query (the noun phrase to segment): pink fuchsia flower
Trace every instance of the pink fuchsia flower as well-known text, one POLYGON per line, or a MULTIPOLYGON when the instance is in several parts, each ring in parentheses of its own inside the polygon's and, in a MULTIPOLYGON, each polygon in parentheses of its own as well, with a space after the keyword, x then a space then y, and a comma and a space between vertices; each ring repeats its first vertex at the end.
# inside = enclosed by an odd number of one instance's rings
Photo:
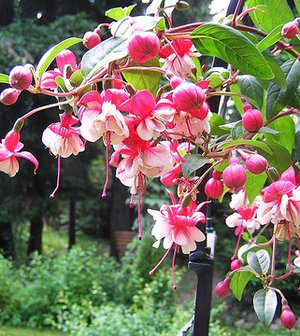
POLYGON ((157 240, 153 245, 156 249, 160 244, 160 242, 163 238, 163 246, 167 251, 159 262, 148 274, 152 275, 164 260, 171 250, 172 247, 174 247, 172 262, 172 270, 173 288, 176 289, 175 271, 174 273, 176 254, 180 245, 184 254, 196 249, 196 242, 200 242, 205 240, 205 235, 195 226, 200 222, 204 223, 206 219, 204 214, 200 210, 203 205, 208 202, 203 202, 197 206, 195 202, 191 201, 185 208, 182 203, 183 198, 177 203, 173 194, 169 192, 172 201, 172 205, 163 205, 159 211, 148 209, 148 213, 153 217, 155 224, 152 230, 152 233, 157 240))
POLYGON ((159 135, 165 130, 165 125, 163 121, 167 120, 171 120, 176 111, 172 104, 169 100, 165 99, 160 101, 156 104, 153 96, 150 91, 144 90, 134 95, 132 98, 123 103, 120 107, 120 109, 133 115, 137 116, 136 128, 136 132, 140 138, 147 141, 159 135))
POLYGON ((195 65, 191 57, 198 57, 201 55, 198 53, 193 51, 193 44, 190 40, 186 39, 184 40, 175 40, 170 44, 164 45, 160 50, 159 55, 164 61, 163 69, 168 73, 171 73, 181 78, 185 78, 190 76, 194 68, 195 70, 195 65))
POLYGON ((39 164, 36 158, 30 153, 26 151, 20 151, 24 146, 20 141, 19 143, 20 137, 20 133, 14 130, 11 130, 2 141, 0 145, 0 171, 7 173, 11 177, 15 176, 19 169, 19 164, 17 158, 23 158, 33 163, 35 167, 34 174, 38 168, 39 164))
POLYGON ((158 240, 154 243, 154 247, 160 246, 160 242, 163 238, 163 248, 168 249, 174 244, 181 246, 183 253, 186 254, 196 249, 196 242, 200 242, 205 240, 205 235, 195 226, 200 222, 205 224, 205 215, 199 211, 204 204, 203 202, 197 206, 195 202, 191 202, 187 207, 183 207, 181 203, 176 204, 173 199, 173 205, 162 205, 160 211, 148 209, 148 213, 153 217, 155 224, 151 233, 158 240))
POLYGON ((128 48, 128 53, 133 60, 138 63, 143 63, 157 56, 160 49, 160 43, 159 39, 155 33, 151 32, 138 31, 133 34, 129 40, 127 48, 128 48))
POLYGON ((64 50, 56 56, 56 62, 57 66, 54 70, 46 71, 42 76, 40 80, 40 87, 43 89, 57 89, 56 78, 60 76, 64 78, 66 83, 68 83, 68 80, 74 72, 78 70, 81 67, 77 63, 76 57, 72 51, 68 50, 64 50))
POLYGON ((238 159, 234 156, 232 156, 230 160, 230 162, 229 166, 224 169, 223 174, 223 181, 226 186, 234 191, 239 191, 244 185, 246 181, 247 177, 246 172, 243 166, 239 163, 238 159))
POLYGON ((294 21, 286 23, 283 27, 281 33, 282 36, 288 39, 291 39, 295 37, 298 33, 298 20, 294 20, 294 21))
POLYGON ((80 136, 79 127, 74 127, 74 125, 78 123, 78 119, 66 112, 60 115, 60 122, 54 123, 48 126, 43 133, 42 138, 42 142, 51 150, 52 154, 57 155, 63 158, 66 158, 73 154, 76 155, 80 152, 84 151, 84 144, 80 136))
POLYGON ((257 132, 263 125, 263 119, 262 115, 260 111, 255 109, 249 109, 243 114, 242 119, 242 124, 246 131, 251 132, 257 132))
POLYGON ((260 223, 257 221, 256 216, 257 209, 256 205, 251 207, 247 207, 245 208, 241 207, 234 213, 227 217, 225 222, 227 226, 232 228, 237 227, 242 227, 248 231, 248 232, 252 233, 260 227, 260 223))
POLYGON ((120 105, 128 99, 129 95, 124 90, 114 89, 109 89, 101 92, 101 94, 97 91, 90 91, 83 96, 78 103, 79 106, 82 106, 79 111, 79 119, 81 122, 81 135, 87 140, 93 142, 97 141, 100 137, 109 135, 109 142, 115 145, 120 143, 129 136, 129 130, 126 124, 125 119, 120 110, 120 105))
POLYGON ((157 144, 151 143, 148 141, 138 140, 133 143, 127 142, 127 144, 122 144, 114 146, 116 151, 112 156, 111 165, 117 167, 117 171, 116 175, 124 185, 131 188, 131 193, 135 194, 140 184, 139 176, 141 174, 147 177, 158 177, 173 168, 174 160, 169 149, 168 143, 163 141, 157 144), (120 157, 121 161, 119 162, 120 157))
POLYGON ((246 193, 245 189, 241 189, 238 193, 234 194, 231 195, 231 201, 229 204, 229 205, 233 210, 237 210, 241 207, 258 206, 260 203, 262 199, 262 198, 259 194, 253 201, 251 205, 250 202, 246 193))

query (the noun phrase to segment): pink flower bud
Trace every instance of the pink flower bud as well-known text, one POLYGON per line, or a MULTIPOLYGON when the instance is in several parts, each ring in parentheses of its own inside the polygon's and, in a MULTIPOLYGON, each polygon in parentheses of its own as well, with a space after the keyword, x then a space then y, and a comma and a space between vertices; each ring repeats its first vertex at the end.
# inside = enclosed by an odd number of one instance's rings
POLYGON ((221 173, 219 172, 220 171, 214 170, 212 174, 212 177, 217 180, 220 180, 221 178, 221 173))
POLYGON ((243 108, 244 112, 248 111, 248 110, 252 109, 252 107, 250 103, 246 102, 243 104, 243 108))
POLYGON ((230 165, 226 168, 225 169, 223 173, 223 181, 226 186, 230 189, 237 191, 244 186, 247 176, 246 177, 246 172, 244 168, 241 164, 239 164, 236 158, 232 158, 230 161, 230 165))
POLYGON ((231 279, 229 278, 227 278, 223 281, 219 282, 215 288, 215 295, 220 298, 222 298, 228 295, 230 290, 230 285, 231 279))
POLYGON ((282 312, 280 318, 282 324, 284 328, 289 329, 289 330, 293 328, 296 322, 296 320, 295 316, 291 310, 290 310, 289 306, 285 305, 282 307, 286 309, 282 309, 282 312), (285 307, 286 306, 288 307, 285 307))
POLYGON ((230 268, 232 271, 240 268, 242 265, 241 261, 238 259, 236 259, 232 261, 230 267, 230 268))
POLYGON ((62 73, 64 73, 65 66, 70 66, 73 70, 76 69, 77 63, 76 57, 75 56, 73 52, 67 49, 62 51, 61 51, 55 58, 57 66, 61 72, 62 73))
POLYGON ((10 130, 5 137, 4 144, 7 149, 13 153, 18 144, 20 139, 20 133, 14 130, 10 130))
POLYGON ((18 90, 26 90, 31 85, 32 81, 32 74, 29 68, 25 66, 15 66, 11 71, 9 75, 9 82, 12 87, 18 90))
POLYGON ((214 176, 207 181, 207 182, 205 186, 205 192, 207 196, 213 198, 213 199, 217 199, 222 195, 224 187, 223 188, 223 184, 219 179, 215 179, 214 176))
POLYGON ((252 155, 251 155, 247 158, 245 163, 247 168, 251 173, 255 174, 259 174, 263 172, 267 169, 268 165, 268 163, 266 159, 262 156, 258 154, 254 154, 252 155))
POLYGON ((248 109, 250 110, 246 110, 246 111, 242 117, 242 124, 246 131, 251 132, 256 132, 262 127, 263 123, 263 119, 260 111, 255 109, 248 109))
POLYGON ((291 39, 295 37, 297 35, 298 31, 298 23, 295 19, 295 21, 289 22, 284 25, 281 32, 281 35, 286 38, 291 39))
POLYGON ((128 48, 128 53, 133 60, 138 63, 143 63, 155 57, 158 53, 160 49, 160 43, 159 39, 155 33, 149 32, 137 32, 129 39, 128 48))
POLYGON ((173 101, 176 108, 180 110, 194 114, 201 110, 205 101, 205 94, 203 90, 198 86, 192 83, 183 83, 176 87, 174 91, 173 96, 173 101))
POLYGON ((0 95, 0 99, 1 103, 5 104, 6 105, 11 105, 15 103, 17 101, 19 94, 18 90, 17 90, 13 88, 8 88, 3 91, 2 91, 0 95))
POLYGON ((101 42, 101 38, 100 37, 96 32, 89 31, 85 33, 83 38, 84 40, 83 45, 89 49, 91 49, 97 45, 101 42))
POLYGON ((174 89, 178 86, 184 82, 185 81, 181 78, 177 76, 172 76, 170 80, 170 84, 173 89, 174 89))

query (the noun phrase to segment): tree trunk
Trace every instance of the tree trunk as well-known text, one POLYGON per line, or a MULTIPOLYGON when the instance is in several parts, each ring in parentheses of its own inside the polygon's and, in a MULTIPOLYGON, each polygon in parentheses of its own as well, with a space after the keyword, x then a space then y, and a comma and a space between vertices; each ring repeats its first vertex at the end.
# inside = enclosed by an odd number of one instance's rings
POLYGON ((75 219, 75 208, 76 202, 74 197, 72 196, 71 195, 69 202, 70 200, 69 207, 69 231, 68 229, 69 242, 68 246, 69 250, 74 246, 76 242, 75 219))
POLYGON ((10 257, 14 260, 16 256, 15 253, 14 241, 13 237, 12 226, 10 222, 2 222, 1 220, 0 225, 0 248, 3 252, 4 257, 10 257))
POLYGON ((29 255, 36 251, 40 254, 42 253, 42 241, 43 221, 41 214, 37 214, 31 218, 30 223, 30 235, 27 253, 27 255, 29 255))

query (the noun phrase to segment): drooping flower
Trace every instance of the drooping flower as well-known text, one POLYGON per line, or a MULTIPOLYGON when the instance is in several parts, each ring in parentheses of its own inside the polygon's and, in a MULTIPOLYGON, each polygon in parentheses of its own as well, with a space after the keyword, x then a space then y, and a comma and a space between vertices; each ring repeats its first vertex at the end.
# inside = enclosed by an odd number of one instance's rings
POLYGON ((160 242, 163 238, 163 247, 166 249, 170 248, 174 243, 181 246, 183 253, 187 254, 196 249, 196 242, 200 242, 205 240, 205 236, 196 225, 200 222, 205 223, 205 215, 199 211, 204 204, 203 202, 197 206, 195 202, 192 201, 186 208, 182 206, 181 202, 175 203, 173 199, 173 205, 161 205, 160 211, 148 209, 148 213, 153 217, 155 224, 152 230, 152 235, 158 240, 154 243, 154 247, 160 246, 160 242))
POLYGON ((54 123, 48 126, 44 131, 42 137, 42 142, 51 150, 52 154, 57 155, 63 158, 66 158, 73 154, 76 155, 80 152, 84 151, 84 143, 80 137, 80 133, 79 128, 74 126, 78 121, 78 119, 66 112, 60 115, 60 122, 54 123))
POLYGON ((171 73, 181 78, 185 78, 191 76, 192 70, 196 67, 191 57, 200 57, 199 53, 195 52, 193 49, 193 43, 187 39, 182 40, 175 40, 171 43, 164 46, 160 49, 159 55, 164 61, 163 69, 168 73, 171 73))
POLYGON ((141 139, 146 140, 150 140, 158 135, 165 130, 165 125, 163 121, 171 121, 176 111, 170 100, 164 99, 156 103, 150 91, 146 90, 142 90, 136 94, 130 99, 123 103, 120 107, 122 110, 136 116, 137 117, 136 128, 136 132, 141 139))
POLYGON ((39 164, 37 160, 30 152, 24 151, 20 151, 24 146, 20 141, 19 143, 20 137, 19 131, 11 130, 2 141, 0 145, 0 171, 7 173, 11 177, 15 176, 19 169, 19 164, 17 158, 23 158, 33 163, 35 167, 34 172, 38 169, 39 164))
POLYGON ((113 144, 119 144, 126 138, 129 136, 129 131, 124 117, 120 111, 120 105, 128 99, 129 95, 124 90, 114 89, 109 89, 101 92, 101 94, 97 91, 90 91, 83 96, 78 103, 80 107, 79 112, 79 119, 81 122, 81 135, 87 140, 93 142, 97 141, 101 137, 109 133, 109 142, 113 144))
POLYGON ((57 87, 56 78, 60 76, 64 78, 66 84, 68 84, 68 80, 74 72, 80 68, 77 62, 76 58, 73 52, 69 50, 64 50, 56 56, 56 61, 57 67, 53 70, 46 71, 42 76, 40 80, 40 87, 43 89, 56 89, 57 87))
POLYGON ((227 226, 232 228, 241 226, 249 232, 252 233, 260 227, 260 223, 257 221, 256 216, 257 206, 253 206, 251 207, 241 207, 234 213, 228 216, 225 221, 227 226))

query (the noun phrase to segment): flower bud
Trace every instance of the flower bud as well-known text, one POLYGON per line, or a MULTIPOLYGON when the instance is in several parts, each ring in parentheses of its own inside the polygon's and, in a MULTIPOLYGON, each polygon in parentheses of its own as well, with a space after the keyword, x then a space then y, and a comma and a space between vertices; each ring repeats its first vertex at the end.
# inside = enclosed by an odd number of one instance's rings
POLYGON ((248 157, 245 162, 247 168, 251 173, 255 174, 259 174, 263 172, 267 169, 268 165, 268 163, 266 159, 262 156, 258 154, 253 154, 248 157))
POLYGON ((237 191, 244 186, 247 176, 246 177, 246 172, 244 168, 241 164, 239 164, 237 159, 233 157, 230 161, 230 165, 226 168, 225 169, 223 173, 223 181, 226 186, 230 189, 236 190, 237 191))
POLYGON ((230 290, 230 285, 231 279, 229 278, 227 278, 223 281, 219 282, 215 288, 215 295, 220 298, 222 298, 228 295, 230 290))
POLYGON ((7 105, 11 105, 15 103, 17 101, 19 94, 18 90, 17 90, 13 88, 8 88, 3 91, 2 91, 0 95, 0 99, 1 103, 7 105))
POLYGON ((217 180, 220 180, 221 178, 221 173, 219 172, 220 171, 214 170, 212 174, 212 177, 217 180))
POLYGON ((214 199, 218 199, 223 194, 223 190, 224 190, 223 184, 219 179, 215 179, 214 176, 207 181, 204 189, 207 196, 212 198, 214 199))
POLYGON ((20 138, 20 133, 14 130, 10 130, 5 137, 4 144, 7 149, 12 152, 14 151, 16 147, 19 142, 20 138))
POLYGON ((32 82, 32 75, 31 71, 28 67, 24 66, 15 66, 11 71, 9 75, 9 82, 12 87, 18 90, 24 90, 28 89, 32 82))
POLYGON ((160 49, 160 43, 159 39, 155 33, 149 32, 137 32, 129 39, 128 48, 128 53, 133 60, 138 63, 143 63, 155 57, 158 53, 160 49))
POLYGON ((250 103, 246 102, 243 104, 243 108, 244 112, 245 112, 252 109, 252 107, 250 103))
POLYGON ((282 36, 288 39, 292 39, 293 38, 297 35, 298 31, 298 23, 296 19, 295 21, 289 22, 284 25, 282 29, 281 34, 282 36))
POLYGON ((100 37, 96 32, 89 31, 85 33, 83 37, 84 41, 83 40, 83 45, 89 49, 91 49, 97 45, 101 42, 101 38, 100 37))
POLYGON ((256 132, 261 128, 263 124, 263 120, 262 115, 260 111, 255 109, 248 109, 246 111, 242 117, 242 124, 246 131, 251 132, 256 132))
POLYGON ((176 7, 177 10, 187 10, 191 7, 190 6, 186 1, 181 1, 181 0, 177 2, 176 7))
POLYGON ((173 101, 176 108, 183 111, 195 114, 196 113, 202 108, 205 101, 205 94, 203 90, 198 86, 192 83, 183 83, 176 87, 174 91, 173 96, 173 101))
POLYGON ((270 167, 269 169, 268 167, 267 173, 269 177, 272 181, 276 181, 280 178, 280 174, 279 173, 275 167, 270 167))
POLYGON ((242 265, 241 261, 238 259, 236 259, 232 261, 230 267, 230 268, 232 271, 240 268, 242 265))
POLYGON ((282 312, 280 318, 282 324, 284 328, 289 329, 289 330, 293 328, 296 322, 296 320, 295 316, 291 310, 290 310, 289 306, 285 305, 282 308, 282 312), (285 307, 286 306, 288 307, 285 307))

